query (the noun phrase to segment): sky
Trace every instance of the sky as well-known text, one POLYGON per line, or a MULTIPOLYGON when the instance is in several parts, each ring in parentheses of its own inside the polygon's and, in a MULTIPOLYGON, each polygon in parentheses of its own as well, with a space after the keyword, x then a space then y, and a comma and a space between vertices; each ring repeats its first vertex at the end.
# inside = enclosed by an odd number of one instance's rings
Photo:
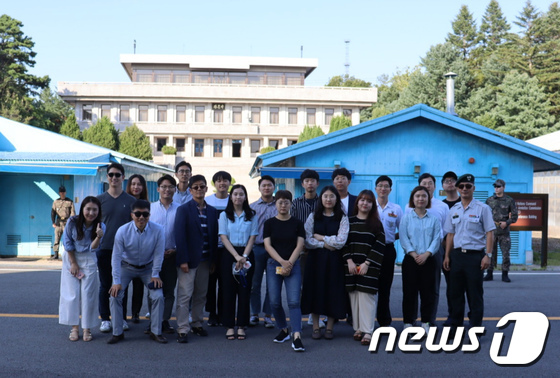
MULTIPOLYGON (((0 12, 23 22, 22 32, 35 42, 36 64, 29 72, 39 76, 48 75, 51 79, 51 88, 56 88, 58 82, 130 82, 120 63, 120 54, 133 54, 135 39, 137 54, 208 55, 282 57, 300 57, 303 45, 303 58, 318 58, 318 67, 306 80, 306 85, 323 86, 332 76, 344 74, 348 39, 349 75, 375 83, 380 75, 391 75, 417 65, 432 45, 443 43, 462 4, 466 4, 479 25, 489 0, 348 0, 344 1, 318 0, 249 1, 245 0, 211 1, 194 1, 94 0, 90 2, 58 0, 28 0, 24 1, 6 0, 0 8, 0 12)), ((515 33, 519 29, 513 23, 525 5, 526 0, 501 0, 499 5, 515 33)), ((548 10, 552 0, 533 0, 532 4, 541 12, 548 10)))

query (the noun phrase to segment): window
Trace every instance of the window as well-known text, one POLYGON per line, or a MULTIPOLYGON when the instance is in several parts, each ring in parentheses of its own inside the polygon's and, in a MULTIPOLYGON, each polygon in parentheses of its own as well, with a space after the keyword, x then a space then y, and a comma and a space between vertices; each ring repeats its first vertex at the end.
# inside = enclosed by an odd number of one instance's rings
POLYGON ((242 123, 242 107, 240 106, 233 106, 232 109, 232 123, 242 123))
POLYGON ((288 140, 288 145, 291 146, 297 144, 297 140, 288 140))
POLYGON ((212 81, 213 83, 222 84, 226 84, 227 82, 227 76, 225 72, 214 72, 212 75, 212 81))
POLYGON ((316 109, 314 108, 307 108, 307 124, 310 125, 316 125, 316 109))
POLYGON ((209 82, 210 77, 210 73, 208 72, 194 72, 192 73, 193 79, 193 83, 201 83, 205 84, 209 82))
POLYGON ((130 120, 130 106, 128 105, 120 105, 120 118, 119 118, 121 122, 129 122, 130 120))
POLYGON ((271 107, 270 110, 270 124, 278 124, 279 122, 279 108, 277 107, 271 107))
POLYGON ((213 112, 213 122, 216 123, 223 123, 223 109, 215 109, 213 112))
POLYGON ((147 122, 148 120, 148 105, 139 105, 139 114, 138 121, 141 122, 147 122))
POLYGON ((170 83, 171 81, 171 71, 164 71, 156 70, 155 73, 154 78, 155 80, 153 81, 160 83, 170 83))
POLYGON ((111 119, 111 105, 109 104, 102 104, 101 107, 101 117, 106 117, 109 119, 111 119))
POLYGON ((334 114, 334 109, 332 108, 326 108, 325 111, 325 125, 330 125, 332 119, 334 114))
POLYGON ((300 86, 304 85, 303 80, 303 75, 299 73, 287 73, 285 74, 286 78, 286 85, 289 85, 300 86))
POLYGON ((232 157, 241 157, 242 140, 238 139, 234 139, 233 141, 232 139, 232 157))
POLYGON ((255 157, 260 151, 261 145, 261 141, 259 140, 251 140, 251 157, 255 157))
POLYGON ((178 123, 182 123, 186 122, 186 106, 182 105, 178 105, 180 106, 176 106, 176 122, 178 123))
POLYGON ((352 116, 352 109, 343 109, 343 114, 346 118, 347 117, 351 118, 352 116))
POLYGON ((136 73, 136 81, 139 82, 151 82, 153 81, 152 72, 151 70, 137 70, 136 73))
POLYGON ((163 105, 158 105, 157 108, 157 121, 160 122, 167 122, 167 106, 163 105))
POLYGON ((214 152, 213 156, 216 157, 222 157, 223 155, 223 140, 221 139, 214 139, 214 152))
POLYGON ((173 74, 173 81, 176 83, 190 83, 190 72, 188 71, 174 71, 173 74))
POLYGON ((288 124, 297 124, 297 115, 298 109, 296 108, 288 108, 288 124))
POLYGON ((204 140, 202 139, 195 139, 194 143, 195 151, 194 156, 199 157, 203 157, 204 155, 204 140))
POLYGON ((167 143, 167 138, 156 138, 156 141, 157 151, 162 151, 162 149, 167 143))
POLYGON ((251 117, 250 122, 260 124, 261 120, 261 108, 259 107, 251 107, 251 117))
POLYGON ((195 106, 195 122, 202 123, 205 121, 204 117, 205 107, 203 106, 195 106))
POLYGON ((229 82, 232 84, 246 84, 247 73, 237 73, 231 72, 233 73, 229 73, 229 82))
POLYGON ((264 85, 265 83, 264 79, 265 81, 264 73, 260 72, 248 72, 248 83, 254 85, 264 85))
POLYGON ((278 140, 269 140, 269 146, 272 147, 277 150, 279 147, 279 145, 280 141, 278 140))
POLYGON ((283 83, 283 74, 281 73, 267 73, 267 84, 270 85, 282 85, 283 83))
POLYGON ((91 121, 92 119, 92 105, 90 104, 84 104, 82 107, 82 120, 85 121, 91 121))
POLYGON ((178 152, 184 152, 185 150, 185 138, 176 138, 175 140, 176 148, 178 152))

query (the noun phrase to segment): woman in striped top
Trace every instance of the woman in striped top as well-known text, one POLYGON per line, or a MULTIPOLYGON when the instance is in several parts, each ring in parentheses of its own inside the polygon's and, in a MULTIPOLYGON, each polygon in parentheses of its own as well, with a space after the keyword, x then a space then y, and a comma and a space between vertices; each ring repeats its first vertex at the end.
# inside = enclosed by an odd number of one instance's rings
POLYGON ((383 256, 382 252, 385 241, 383 226, 378 215, 375 197, 372 191, 364 190, 358 195, 354 209, 354 216, 349 218, 350 229, 347 242, 343 250, 343 257, 346 269, 345 282, 346 288, 349 293, 353 319, 354 339, 365 345, 369 345, 375 324, 376 302, 375 298, 378 288, 378 279, 383 256))

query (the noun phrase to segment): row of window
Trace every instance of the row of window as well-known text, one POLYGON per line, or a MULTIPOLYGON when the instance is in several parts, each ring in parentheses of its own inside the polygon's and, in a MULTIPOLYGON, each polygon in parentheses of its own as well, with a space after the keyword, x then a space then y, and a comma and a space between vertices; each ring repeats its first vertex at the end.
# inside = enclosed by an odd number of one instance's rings
MULTIPOLYGON (((243 140, 239 139, 233 139, 231 142, 232 157, 242 157, 242 150, 243 140)), ((223 153, 224 139, 213 139, 213 157, 223 157, 223 153)), ((204 157, 204 149, 205 139, 194 139, 194 157, 204 157)), ((259 153, 262 146, 262 141, 259 139, 250 139, 250 156, 254 157, 259 153)), ((168 138, 156 137, 155 142, 157 151, 162 151, 164 146, 168 145, 168 138)), ((175 146, 178 152, 185 152, 185 138, 175 138, 175 146)), ((280 144, 280 140, 273 139, 269 139, 269 146, 279 149, 280 144)), ((292 145, 297 143, 297 140, 288 140, 288 145, 292 145)))
MULTIPOLYGON (((225 104, 212 104, 212 116, 213 123, 223 123, 225 104)), ((132 122, 130 105, 119 105, 119 122, 132 122)), ((168 122, 168 105, 157 105, 156 118, 156 122, 168 122)), ((184 105, 178 105, 174 107, 175 113, 175 122, 180 123, 186 122, 186 113, 187 107, 184 105)), ((205 123, 206 106, 194 106, 194 123, 205 123)), ((138 109, 137 122, 149 122, 149 105, 138 105, 138 109)), ((231 106, 231 122, 235 124, 242 123, 242 106, 231 106)), ((249 118, 250 123, 261 124, 261 107, 250 107, 249 118)), ((279 119, 280 107, 268 107, 268 113, 269 117, 268 124, 279 124, 279 119)), ((297 107, 288 107, 287 118, 287 124, 299 124, 298 116, 299 112, 297 107)), ((311 125, 317 125, 317 108, 306 108, 306 124, 311 125)), ((82 121, 92 121, 93 115, 93 106, 90 104, 82 104, 82 121)), ((324 108, 324 125, 329 125, 334 115, 334 108, 324 108)), ((111 104, 101 104, 101 117, 105 117, 111 118, 111 104)), ((343 109, 344 116, 352 118, 352 109, 343 109)))
POLYGON ((304 73, 268 72, 212 72, 179 70, 157 70, 135 69, 133 72, 133 82, 177 83, 219 84, 254 85, 283 85, 304 86, 304 73))

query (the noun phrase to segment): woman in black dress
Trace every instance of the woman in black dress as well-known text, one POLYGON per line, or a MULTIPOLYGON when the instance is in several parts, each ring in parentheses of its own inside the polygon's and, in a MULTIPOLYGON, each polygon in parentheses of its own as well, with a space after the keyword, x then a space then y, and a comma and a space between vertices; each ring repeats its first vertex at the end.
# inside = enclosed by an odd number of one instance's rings
POLYGON ((322 335, 319 326, 319 315, 323 314, 328 316, 325 338, 330 340, 334 337, 333 328, 335 320, 346 317, 346 295, 344 281, 344 266, 341 250, 344 246, 348 237, 349 225, 347 217, 342 209, 340 195, 334 186, 326 186, 322 191, 314 213, 310 215, 305 224, 306 237, 305 244, 308 254, 303 281, 302 302, 302 313, 311 313, 313 321, 313 339, 320 339, 322 335))

